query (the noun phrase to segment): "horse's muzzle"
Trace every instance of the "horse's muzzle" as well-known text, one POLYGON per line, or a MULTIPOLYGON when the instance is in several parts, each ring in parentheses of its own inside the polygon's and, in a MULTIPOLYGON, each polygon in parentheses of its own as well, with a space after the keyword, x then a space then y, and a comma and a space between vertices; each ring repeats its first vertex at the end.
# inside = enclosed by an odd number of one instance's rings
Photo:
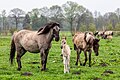
POLYGON ((55 36, 55 41, 59 41, 59 36, 55 36))

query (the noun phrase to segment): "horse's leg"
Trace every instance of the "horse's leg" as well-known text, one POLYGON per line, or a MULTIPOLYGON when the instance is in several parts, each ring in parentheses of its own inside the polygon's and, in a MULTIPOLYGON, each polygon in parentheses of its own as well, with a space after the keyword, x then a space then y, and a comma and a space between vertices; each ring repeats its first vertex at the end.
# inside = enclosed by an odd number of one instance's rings
POLYGON ((44 71, 45 69, 45 53, 43 52, 41 52, 41 64, 42 66, 41 71, 44 71))
POLYGON ((87 53, 88 52, 84 51, 85 61, 83 65, 84 67, 86 65, 87 59, 87 53))
POLYGON ((74 65, 78 65, 78 59, 80 63, 81 66, 82 64, 80 60, 80 58, 81 50, 77 49, 77 55, 76 64, 74 65))
POLYGON ((49 50, 48 48, 45 52, 45 70, 46 68, 47 58, 49 51, 49 50))
POLYGON ((77 49, 77 57, 75 65, 78 65, 79 55, 80 57, 79 50, 80 49, 77 49))
POLYGON ((89 67, 91 67, 91 56, 92 50, 89 50, 89 67))
POLYGON ((47 70, 46 69, 47 58, 49 50, 42 50, 40 51, 41 55, 41 63, 42 67, 41 71, 47 70))
POLYGON ((79 60, 81 66, 82 64, 82 63, 80 59, 81 50, 80 49, 79 56, 79 60))
POLYGON ((23 48, 17 48, 17 57, 16 57, 18 65, 18 69, 16 69, 20 71, 22 67, 21 62, 21 58, 25 53, 27 51, 23 48))

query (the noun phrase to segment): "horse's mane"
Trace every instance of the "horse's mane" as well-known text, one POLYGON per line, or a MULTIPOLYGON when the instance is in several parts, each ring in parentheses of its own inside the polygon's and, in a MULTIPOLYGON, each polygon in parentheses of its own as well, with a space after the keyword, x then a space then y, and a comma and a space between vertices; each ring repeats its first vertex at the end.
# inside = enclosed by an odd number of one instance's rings
POLYGON ((85 32, 84 39, 87 44, 90 44, 88 43, 92 44, 91 43, 94 39, 94 36, 89 32, 85 32))
POLYGON ((54 28, 52 27, 56 26, 60 27, 59 23, 55 22, 52 22, 48 23, 44 26, 38 29, 38 34, 45 34, 49 32, 51 28, 54 28))

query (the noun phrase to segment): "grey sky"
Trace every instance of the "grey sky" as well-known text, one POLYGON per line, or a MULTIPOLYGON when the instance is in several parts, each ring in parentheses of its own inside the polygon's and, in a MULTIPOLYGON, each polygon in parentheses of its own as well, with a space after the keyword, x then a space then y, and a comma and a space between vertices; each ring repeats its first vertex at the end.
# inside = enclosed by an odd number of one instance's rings
MULTIPOLYGON (((53 5, 57 5, 61 6, 61 5, 66 3, 68 1, 66 0, 1 0, 0 5, 0 11, 4 10, 4 8, 7 12, 8 13, 11 9, 15 8, 19 8, 25 11, 26 12, 30 11, 34 8, 41 8, 47 6, 47 7, 51 7, 53 5)), ((120 8, 120 0, 68 0, 71 1, 76 2, 81 5, 93 12, 96 10, 100 12, 102 13, 100 14, 103 14, 107 12, 113 12, 118 8, 120 8)))

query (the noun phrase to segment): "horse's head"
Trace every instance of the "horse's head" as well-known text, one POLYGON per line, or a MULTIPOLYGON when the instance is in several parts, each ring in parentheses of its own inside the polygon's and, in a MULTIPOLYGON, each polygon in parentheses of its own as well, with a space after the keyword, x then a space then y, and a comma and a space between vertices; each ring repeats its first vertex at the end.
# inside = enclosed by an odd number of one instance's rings
POLYGON ((66 45, 66 37, 62 37, 61 44, 61 50, 63 47, 65 43, 66 45))
POLYGON ((49 23, 48 23, 43 27, 38 30, 38 35, 43 34, 50 33, 48 32, 52 31, 52 34, 55 39, 55 41, 59 41, 59 35, 60 27, 59 23, 53 22, 49 23))
POLYGON ((59 41, 59 35, 60 27, 58 23, 56 23, 53 28, 53 35, 55 39, 55 41, 59 41))
POLYGON ((99 54, 98 50, 99 52, 99 43, 100 39, 95 38, 93 44, 93 49, 95 53, 96 56, 100 55, 99 54))

